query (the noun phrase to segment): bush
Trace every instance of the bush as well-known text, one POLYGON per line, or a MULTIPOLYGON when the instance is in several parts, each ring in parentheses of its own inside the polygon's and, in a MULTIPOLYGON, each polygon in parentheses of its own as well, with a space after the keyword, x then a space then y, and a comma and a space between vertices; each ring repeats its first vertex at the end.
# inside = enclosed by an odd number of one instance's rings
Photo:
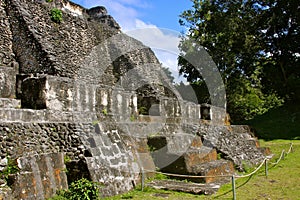
POLYGON ((79 200, 77 199, 84 200, 91 200, 98 199, 99 197, 99 188, 97 183, 90 181, 84 178, 81 179, 74 182, 72 182, 69 188, 70 195, 69 198, 71 200, 79 200))
POLYGON ((100 198, 99 188, 99 184, 91 181, 84 178, 83 178, 71 183, 69 186, 69 190, 62 190, 58 191, 56 196, 48 200, 95 200, 100 198))
POLYGON ((11 186, 13 182, 14 181, 10 179, 10 175, 12 175, 18 173, 20 169, 19 169, 17 165, 17 161, 15 160, 13 160, 9 157, 7 157, 7 165, 0 173, 0 178, 6 179, 4 180, 7 182, 8 186, 11 186))
POLYGON ((62 21, 63 15, 61 10, 57 8, 53 8, 52 10, 51 8, 50 14, 51 20, 56 23, 61 23, 62 21))

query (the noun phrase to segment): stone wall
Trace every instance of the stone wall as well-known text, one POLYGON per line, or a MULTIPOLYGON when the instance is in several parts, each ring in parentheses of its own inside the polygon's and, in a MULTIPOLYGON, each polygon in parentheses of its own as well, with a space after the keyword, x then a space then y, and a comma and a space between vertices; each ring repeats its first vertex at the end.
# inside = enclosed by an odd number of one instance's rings
POLYGON ((66 167, 64 163, 64 153, 50 153, 48 154, 33 154, 26 157, 22 157, 18 158, 18 166, 20 169, 18 175, 15 175, 15 180, 14 178, 13 183, 11 195, 12 199, 43 199, 52 197, 59 190, 68 189, 68 183, 66 173, 66 167))
MULTIPOLYGON (((11 197, 27 199, 41 199, 52 196, 58 188, 67 188, 66 175, 69 182, 84 177, 103 184, 101 191, 104 197, 126 192, 140 182, 140 174, 145 170, 153 171, 156 167, 150 154, 148 144, 149 136, 165 137, 165 151, 178 158, 191 146, 211 151, 215 159, 217 150, 240 167, 243 160, 252 160, 255 165, 262 157, 252 136, 245 127, 235 127, 223 126, 226 110, 209 105, 199 105, 182 100, 176 90, 167 80, 161 70, 161 65, 152 50, 136 40, 122 33, 119 26, 103 6, 87 9, 66 0, 54 0, 49 3, 43 0, 0 0, 0 114, 0 155, 2 160, 7 156, 18 161, 21 171, 16 175, 11 197), (62 23, 56 23, 51 20, 50 11, 54 8, 61 9, 63 14, 62 23), (72 160, 64 164, 63 157, 67 157, 72 160), (66 174, 62 169, 66 166, 70 174, 66 174), (15 97, 19 100, 2 98, 15 97), (199 142, 193 142, 196 135, 199 142), (141 111, 146 108, 146 113, 141 111)), ((183 159, 203 156, 192 151, 185 155, 183 159)))
POLYGON ((13 36, 10 27, 11 27, 8 16, 7 15, 5 7, 5 2, 6 1, 2 0, 0 2, 0 31, 1 35, 0 40, 0 97, 10 98, 14 98, 15 96, 15 89, 16 75, 18 71, 18 64, 15 60, 15 55, 12 48, 13 48, 13 36))
MULTIPOLYGON (((147 144, 140 141, 140 138, 133 138, 127 133, 121 131, 111 123, 102 123, 93 125, 92 123, 7 123, 0 123, 0 130, 1 158, 8 156, 13 159, 18 159, 23 158, 25 163, 25 157, 29 157, 33 155, 39 155, 63 152, 67 156, 73 160, 82 161, 73 163, 85 164, 89 172, 79 172, 78 178, 85 173, 89 174, 89 178, 94 181, 104 184, 101 191, 103 196, 109 196, 118 194, 129 190, 135 187, 140 181, 140 167, 150 170, 155 170, 154 164, 147 148, 147 144)), ((68 170, 72 171, 77 166, 71 166, 68 170)), ((14 195, 19 195, 17 190, 14 195)), ((17 184, 25 184, 21 182, 17 184)))

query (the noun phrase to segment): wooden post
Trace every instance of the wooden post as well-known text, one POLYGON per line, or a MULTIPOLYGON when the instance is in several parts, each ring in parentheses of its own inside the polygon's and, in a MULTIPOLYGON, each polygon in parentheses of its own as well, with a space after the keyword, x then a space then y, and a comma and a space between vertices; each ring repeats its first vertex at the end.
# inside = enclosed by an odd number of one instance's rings
POLYGON ((293 153, 294 152, 293 143, 290 143, 291 147, 291 152, 293 153))
POLYGON ((265 173, 267 179, 268 177, 268 169, 267 158, 265 161, 265 173))
POLYGON ((141 189, 143 192, 144 188, 144 171, 142 166, 141 169, 141 180, 142 178, 141 183, 141 189))
POLYGON ((236 190, 235 181, 235 177, 233 174, 232 179, 232 186, 233 196, 233 200, 236 200, 236 190))

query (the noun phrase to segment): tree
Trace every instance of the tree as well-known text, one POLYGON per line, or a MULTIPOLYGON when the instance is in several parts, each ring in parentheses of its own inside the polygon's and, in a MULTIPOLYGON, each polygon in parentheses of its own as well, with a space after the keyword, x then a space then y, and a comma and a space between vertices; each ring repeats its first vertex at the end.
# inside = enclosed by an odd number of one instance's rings
POLYGON ((169 68, 162 66, 161 65, 162 70, 168 79, 169 79, 170 83, 172 83, 173 84, 175 79, 172 74, 172 73, 169 68))
POLYGON ((182 52, 182 57, 179 58, 180 72, 192 82, 202 80, 201 74, 182 58, 191 53, 187 49, 185 43, 192 39, 204 47, 212 57, 218 68, 221 74, 226 87, 228 106, 228 110, 233 120, 238 120, 249 119, 257 114, 261 114, 272 107, 278 105, 282 102, 276 94, 280 94, 282 97, 291 96, 294 92, 296 87, 288 83, 299 79, 299 26, 300 21, 299 17, 299 13, 300 6, 298 0, 266 0, 262 1, 236 0, 232 1, 222 0, 193 0, 193 8, 182 12, 180 21, 181 25, 187 26, 189 30, 186 38, 182 40, 180 47, 182 52), (237 109, 246 105, 250 106, 246 109, 237 109), (274 97, 274 102, 270 102, 270 97, 274 97))

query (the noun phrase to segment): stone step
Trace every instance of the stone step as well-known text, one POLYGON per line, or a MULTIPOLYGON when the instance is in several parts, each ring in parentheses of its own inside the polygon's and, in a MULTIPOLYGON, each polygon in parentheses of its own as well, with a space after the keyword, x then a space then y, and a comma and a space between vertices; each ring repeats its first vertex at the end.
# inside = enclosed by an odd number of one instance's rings
POLYGON ((176 154, 166 153, 158 151, 152 153, 152 156, 154 160, 156 166, 160 168, 162 172, 181 174, 186 174, 190 173, 193 166, 208 162, 213 161, 217 159, 217 153, 215 149, 203 146, 199 149, 189 149, 188 151, 181 154, 176 154))
POLYGON ((17 99, 5 98, 0 98, 0 108, 21 108, 21 101, 17 99))
POLYGON ((156 180, 146 184, 147 186, 155 189, 159 189, 173 191, 189 193, 193 194, 197 194, 197 195, 201 194, 210 195, 216 193, 220 187, 220 185, 211 183, 209 184, 205 184, 186 182, 174 180, 156 180))
POLYGON ((165 147, 165 153, 178 154, 182 154, 187 151, 191 149, 201 149, 203 145, 202 142, 201 137, 181 132, 177 132, 177 133, 171 136, 160 135, 156 135, 150 136, 147 139, 148 146, 153 150, 157 150, 161 149, 165 147))
POLYGON ((91 112, 65 112, 61 111, 45 110, 22 109, 8 108, 0 108, 0 116, 1 122, 32 122, 36 123, 53 122, 80 122, 84 123, 86 122, 90 123, 96 120, 96 114, 91 112))
POLYGON ((192 166, 197 165, 203 163, 212 161, 217 160, 217 150, 209 147, 203 146, 199 149, 191 149, 184 154, 184 158, 188 169, 189 168, 192 166))
POLYGON ((194 180, 191 179, 191 180, 196 182, 201 181, 201 182, 210 183, 215 182, 213 183, 219 182, 223 183, 224 182, 230 181, 230 175, 233 175, 234 173, 234 166, 232 162, 231 161, 220 159, 222 160, 218 160, 212 161, 198 165, 192 166, 191 169, 190 174, 200 176, 209 176, 207 177, 202 179, 194 180), (215 177, 213 176, 218 176, 220 175, 229 175, 229 177, 215 177))

